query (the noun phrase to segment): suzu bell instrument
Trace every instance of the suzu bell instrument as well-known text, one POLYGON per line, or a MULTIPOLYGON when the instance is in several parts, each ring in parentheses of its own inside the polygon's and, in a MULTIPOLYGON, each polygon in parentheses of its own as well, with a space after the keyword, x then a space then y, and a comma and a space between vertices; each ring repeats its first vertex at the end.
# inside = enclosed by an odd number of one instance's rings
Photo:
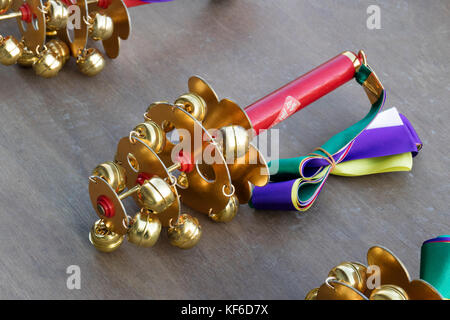
POLYGON ((71 56, 75 58, 80 72, 88 76, 95 76, 104 69, 106 62, 104 55, 100 50, 88 46, 91 41, 103 43, 104 54, 113 60, 119 56, 120 39, 124 40, 128 39, 131 29, 128 8, 145 4, 164 1, 114 0, 0 0, 0 20, 16 19, 21 36, 21 41, 12 36, 5 37, 0 35, 0 63, 7 66, 17 64, 23 67, 32 67, 37 75, 47 78, 56 76, 71 56))
POLYGON ((399 258, 386 248, 377 246, 370 248, 367 254, 367 265, 356 262, 344 262, 331 269, 324 283, 318 288, 312 289, 306 296, 305 300, 443 300, 450 297, 450 270, 448 266, 450 262, 450 236, 441 236, 424 242, 421 251, 421 266, 420 279, 412 280, 406 268, 399 258))
MULTIPOLYGON (((146 111, 142 122, 138 124, 119 142, 114 160, 103 163, 96 167, 90 176, 89 189, 91 201, 99 219, 91 231, 90 240, 97 249, 108 252, 119 247, 125 237, 134 244, 147 247, 154 245, 161 231, 166 228, 170 244, 184 249, 191 248, 198 243, 203 231, 197 219, 181 212, 181 203, 208 216, 215 222, 229 222, 235 217, 240 204, 249 203, 253 186, 265 186, 269 180, 269 172, 266 161, 260 152, 251 142, 255 136, 281 122, 318 99, 354 78, 360 72, 366 72, 363 87, 378 83, 373 75, 370 81, 365 81, 370 73, 363 51, 358 54, 346 51, 244 109, 229 99, 220 100, 212 88, 199 77, 191 77, 188 82, 188 91, 175 99, 174 104, 166 101, 152 103, 146 111), (133 217, 128 215, 123 200, 131 196, 140 209, 133 217), (109 234, 111 245, 105 245, 103 239, 96 234, 109 234)), ((375 87, 373 93, 368 89, 368 95, 375 95, 379 88, 375 87)))

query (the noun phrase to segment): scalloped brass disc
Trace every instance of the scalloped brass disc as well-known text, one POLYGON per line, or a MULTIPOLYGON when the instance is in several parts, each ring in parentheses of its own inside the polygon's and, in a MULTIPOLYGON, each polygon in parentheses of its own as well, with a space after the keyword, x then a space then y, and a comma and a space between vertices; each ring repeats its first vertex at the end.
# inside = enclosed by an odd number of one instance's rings
POLYGON ((411 280, 410 276, 407 270, 404 265, 397 256, 387 249, 383 247, 379 246, 375 246, 370 248, 367 254, 367 259, 369 266, 371 265, 378 266, 380 269, 381 277, 380 281, 381 285, 386 284, 396 285, 402 288, 407 288, 411 280))
MULTIPOLYGON (((88 39, 88 26, 82 18, 80 24, 80 28, 73 28, 73 38, 68 34, 72 33, 69 30, 69 25, 65 28, 58 31, 58 35, 63 41, 67 43, 67 44, 71 50, 72 57, 77 57, 81 52, 82 50, 86 48, 87 43, 88 39)), ((87 0, 77 0, 76 4, 80 9, 80 17, 87 17, 88 13, 87 0)))
MULTIPOLYGON (((210 109, 208 105, 208 108, 205 119, 203 121, 203 125, 208 129, 219 129, 225 126, 236 125, 240 126, 247 130, 251 130, 252 126, 250 121, 247 115, 243 109, 238 105, 234 102, 228 99, 222 99, 217 105, 213 105, 210 109)), ((250 141, 252 138, 250 136, 250 141)))
POLYGON ((211 108, 218 104, 219 103, 219 99, 217 95, 210 85, 204 80, 201 77, 197 76, 192 76, 188 81, 188 85, 189 91, 198 95, 203 98, 207 105, 207 109, 211 108))
MULTIPOLYGON (((156 153, 142 140, 136 137, 133 139, 136 141, 133 145, 130 141, 128 137, 124 137, 119 142, 117 151, 116 160, 121 166, 125 168, 127 180, 126 183, 128 189, 132 188, 137 184, 137 180, 140 173, 155 175, 166 180, 166 182, 170 184, 170 179, 168 171, 156 153), (137 168, 130 167, 128 155, 131 155, 137 161, 137 168)), ((172 205, 163 212, 156 214, 150 214, 154 217, 157 217, 165 228, 170 225, 170 220, 177 221, 180 213, 180 201, 178 195, 177 188, 171 185, 171 189, 174 194, 176 199, 172 205)), ((132 195, 137 204, 139 202, 136 195, 132 195)))
MULTIPOLYGON (((120 48, 120 39, 126 40, 129 36, 131 29, 130 20, 128 10, 126 6, 122 0, 113 0, 107 9, 102 9, 102 12, 112 18, 114 25, 114 30, 112 36, 106 40, 102 41, 103 45, 105 51, 107 56, 112 59, 117 58, 119 54, 120 48)), ((89 5, 89 12, 97 10, 97 6, 95 3, 89 5)))
MULTIPOLYGON (((247 130, 252 130, 252 125, 245 111, 236 103, 228 99, 223 99, 219 102, 217 95, 211 87, 201 78, 194 76, 189 79, 188 86, 190 91, 199 95, 206 101, 208 106, 205 118, 201 124, 208 130, 215 129, 219 129, 225 126, 237 125, 242 127, 247 130)), ((269 173, 266 161, 257 148, 250 143, 249 152, 239 158, 232 164, 227 164, 236 193, 241 204, 248 203, 251 197, 252 191, 252 187, 249 182, 257 186, 263 186, 267 184, 269 180, 269 173)))
MULTIPOLYGON (((203 153, 206 148, 210 148, 211 153, 216 152, 216 161, 209 165, 209 169, 214 171, 214 181, 206 179, 200 171, 198 166, 191 172, 187 174, 189 184, 188 188, 179 190, 183 203, 200 212, 207 214, 219 212, 227 205, 229 198, 223 192, 224 187, 231 191, 231 177, 223 156, 218 146, 210 142, 214 139, 199 122, 187 112, 181 108, 176 106, 164 103, 152 105, 147 113, 147 117, 162 127, 164 121, 168 121, 174 125, 176 129, 184 129, 190 136, 190 152, 194 159, 204 161, 203 153), (204 141, 199 149, 195 140, 199 139, 195 135, 202 135, 199 137, 207 137, 210 141, 204 141), (201 200, 198 195, 202 196, 201 200)), ((159 155, 166 166, 170 167, 173 163, 171 155, 175 145, 166 138, 166 147, 159 155)), ((180 132, 182 137, 184 132, 180 132)))
POLYGON ((266 161, 257 148, 250 144, 249 147, 249 151, 243 156, 239 158, 232 164, 228 164, 228 166, 232 179, 234 185, 236 189, 236 194, 241 204, 249 203, 252 193, 252 187, 250 183, 257 186, 265 186, 269 181, 269 170, 266 161))
POLYGON ((433 287, 430 284, 423 280, 419 279, 415 280, 413 280, 409 285, 407 289, 408 296, 409 296, 411 300, 444 300, 444 297, 433 287))
POLYGON ((14 11, 19 11, 19 9, 24 3, 28 4, 34 16, 32 23, 26 23, 22 21, 21 17, 17 17, 17 22, 21 33, 24 39, 25 46, 30 50, 34 52, 39 45, 42 49, 46 39, 46 19, 44 14, 38 8, 43 6, 42 0, 27 0, 25 1, 14 1, 11 9, 14 11))

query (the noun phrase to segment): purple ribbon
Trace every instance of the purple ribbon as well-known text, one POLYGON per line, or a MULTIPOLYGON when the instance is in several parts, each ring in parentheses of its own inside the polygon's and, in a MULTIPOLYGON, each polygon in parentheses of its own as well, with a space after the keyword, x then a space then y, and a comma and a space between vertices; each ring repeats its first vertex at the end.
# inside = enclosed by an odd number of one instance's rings
POLYGON ((263 187, 259 187, 255 186, 252 196, 250 206, 256 209, 263 210, 272 210, 295 211, 296 209, 292 202, 291 191, 296 180, 289 180, 291 181, 286 181, 274 183, 270 183, 263 187))
MULTIPOLYGON (((421 141, 413 127, 407 118, 403 114, 399 114, 404 124, 400 126, 387 127, 371 129, 363 131, 355 140, 350 150, 341 162, 360 159, 379 157, 411 152, 413 157, 417 155, 422 145, 421 141)), ((325 159, 315 158, 305 162, 305 171, 309 168, 319 168, 330 164, 325 159)), ((345 151, 343 151, 334 157, 336 159, 340 158, 345 151)))
POLYGON ((439 237, 428 240, 423 243, 424 244, 430 243, 445 242, 449 242, 450 244, 450 236, 441 236, 443 237, 439 237))
MULTIPOLYGON (((362 132, 355 140, 350 148, 342 151, 334 156, 335 159, 343 158, 341 162, 360 159, 379 157, 411 152, 412 156, 416 156, 422 145, 421 141, 413 127, 409 121, 403 114, 399 114, 402 120, 403 125, 388 127, 368 129, 362 132)), ((273 182, 263 187, 254 187, 252 198, 250 205, 256 209, 265 210, 287 210, 292 211, 296 210, 292 202, 292 191, 294 185, 298 179, 279 182, 273 182)), ((313 158, 305 162, 302 169, 305 176, 314 175, 323 167, 329 166, 329 162, 321 158, 313 158)), ((308 188, 308 184, 301 187, 308 188)), ((314 181, 309 181, 310 186, 314 181)))

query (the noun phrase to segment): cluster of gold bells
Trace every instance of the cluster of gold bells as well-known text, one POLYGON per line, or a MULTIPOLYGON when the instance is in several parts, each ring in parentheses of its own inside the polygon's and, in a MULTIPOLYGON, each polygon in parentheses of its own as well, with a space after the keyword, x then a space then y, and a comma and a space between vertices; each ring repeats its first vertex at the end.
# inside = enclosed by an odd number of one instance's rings
POLYGON ((127 39, 130 32, 129 18, 127 8, 121 0, 77 0, 73 3, 68 0, 49 0, 44 4, 43 0, 0 0, 0 21, 3 20, 16 18, 22 37, 21 42, 12 36, 4 37, 0 35, 0 63, 4 65, 11 65, 18 64, 24 67, 32 67, 37 75, 47 78, 56 76, 71 56, 75 57, 80 72, 88 76, 95 76, 105 68, 105 59, 97 48, 87 48, 88 40, 102 41, 107 57, 116 58, 119 53, 120 38, 127 39), (77 15, 73 19, 68 8, 72 5, 78 6, 80 21, 76 21, 77 15))
MULTIPOLYGON (((258 151, 250 142, 252 137, 248 130, 253 128, 244 111, 235 103, 227 99, 219 100, 216 94, 206 82, 196 76, 189 79, 189 92, 180 96, 173 104, 166 102, 159 102, 151 104, 144 116, 144 122, 139 124, 125 137, 120 140, 114 161, 102 163, 94 169, 90 178, 89 189, 91 201, 100 220, 95 223, 90 233, 90 241, 98 250, 109 252, 118 248, 126 236, 129 242, 145 247, 152 247, 159 237, 162 227, 167 227, 168 238, 172 245, 185 249, 192 248, 200 239, 202 230, 197 219, 189 215, 180 213, 180 201, 197 211, 207 214, 215 222, 229 222, 235 217, 240 203, 246 203, 251 199, 252 185, 264 186, 269 180, 267 164, 258 151), (180 144, 172 142, 168 135, 181 128, 190 135, 190 152, 176 151, 180 144), (128 216, 122 200, 131 196, 141 209, 133 218, 128 216), (215 155, 215 160, 211 165, 204 162, 203 155, 207 152, 215 155), (199 132, 204 140, 200 143, 192 139, 199 132)), ((180 133, 180 141, 186 142, 187 138, 180 133)))
POLYGON ((444 300, 443 296, 431 285, 425 281, 420 279, 411 281, 410 275, 402 262, 391 252, 387 249, 379 246, 376 246, 369 249, 367 256, 367 262, 370 267, 376 267, 371 270, 366 266, 360 263, 354 262, 344 262, 332 269, 329 273, 328 277, 323 285, 310 291, 305 298, 307 300, 444 300), (379 280, 378 286, 374 287, 373 284, 376 284, 376 276, 379 280))

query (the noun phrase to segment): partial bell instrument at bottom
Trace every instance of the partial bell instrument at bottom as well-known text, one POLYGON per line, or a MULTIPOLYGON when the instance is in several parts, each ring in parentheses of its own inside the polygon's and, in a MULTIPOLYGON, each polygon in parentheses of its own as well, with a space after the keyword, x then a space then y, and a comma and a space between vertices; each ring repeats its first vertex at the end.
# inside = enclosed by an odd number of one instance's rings
POLYGON ((329 273, 324 283, 319 287, 313 289, 307 293, 305 300, 444 300, 443 295, 430 283, 423 279, 412 280, 408 272, 399 258, 386 248, 379 246, 375 246, 370 248, 367 254, 367 265, 356 262, 343 262, 332 269, 329 273))

